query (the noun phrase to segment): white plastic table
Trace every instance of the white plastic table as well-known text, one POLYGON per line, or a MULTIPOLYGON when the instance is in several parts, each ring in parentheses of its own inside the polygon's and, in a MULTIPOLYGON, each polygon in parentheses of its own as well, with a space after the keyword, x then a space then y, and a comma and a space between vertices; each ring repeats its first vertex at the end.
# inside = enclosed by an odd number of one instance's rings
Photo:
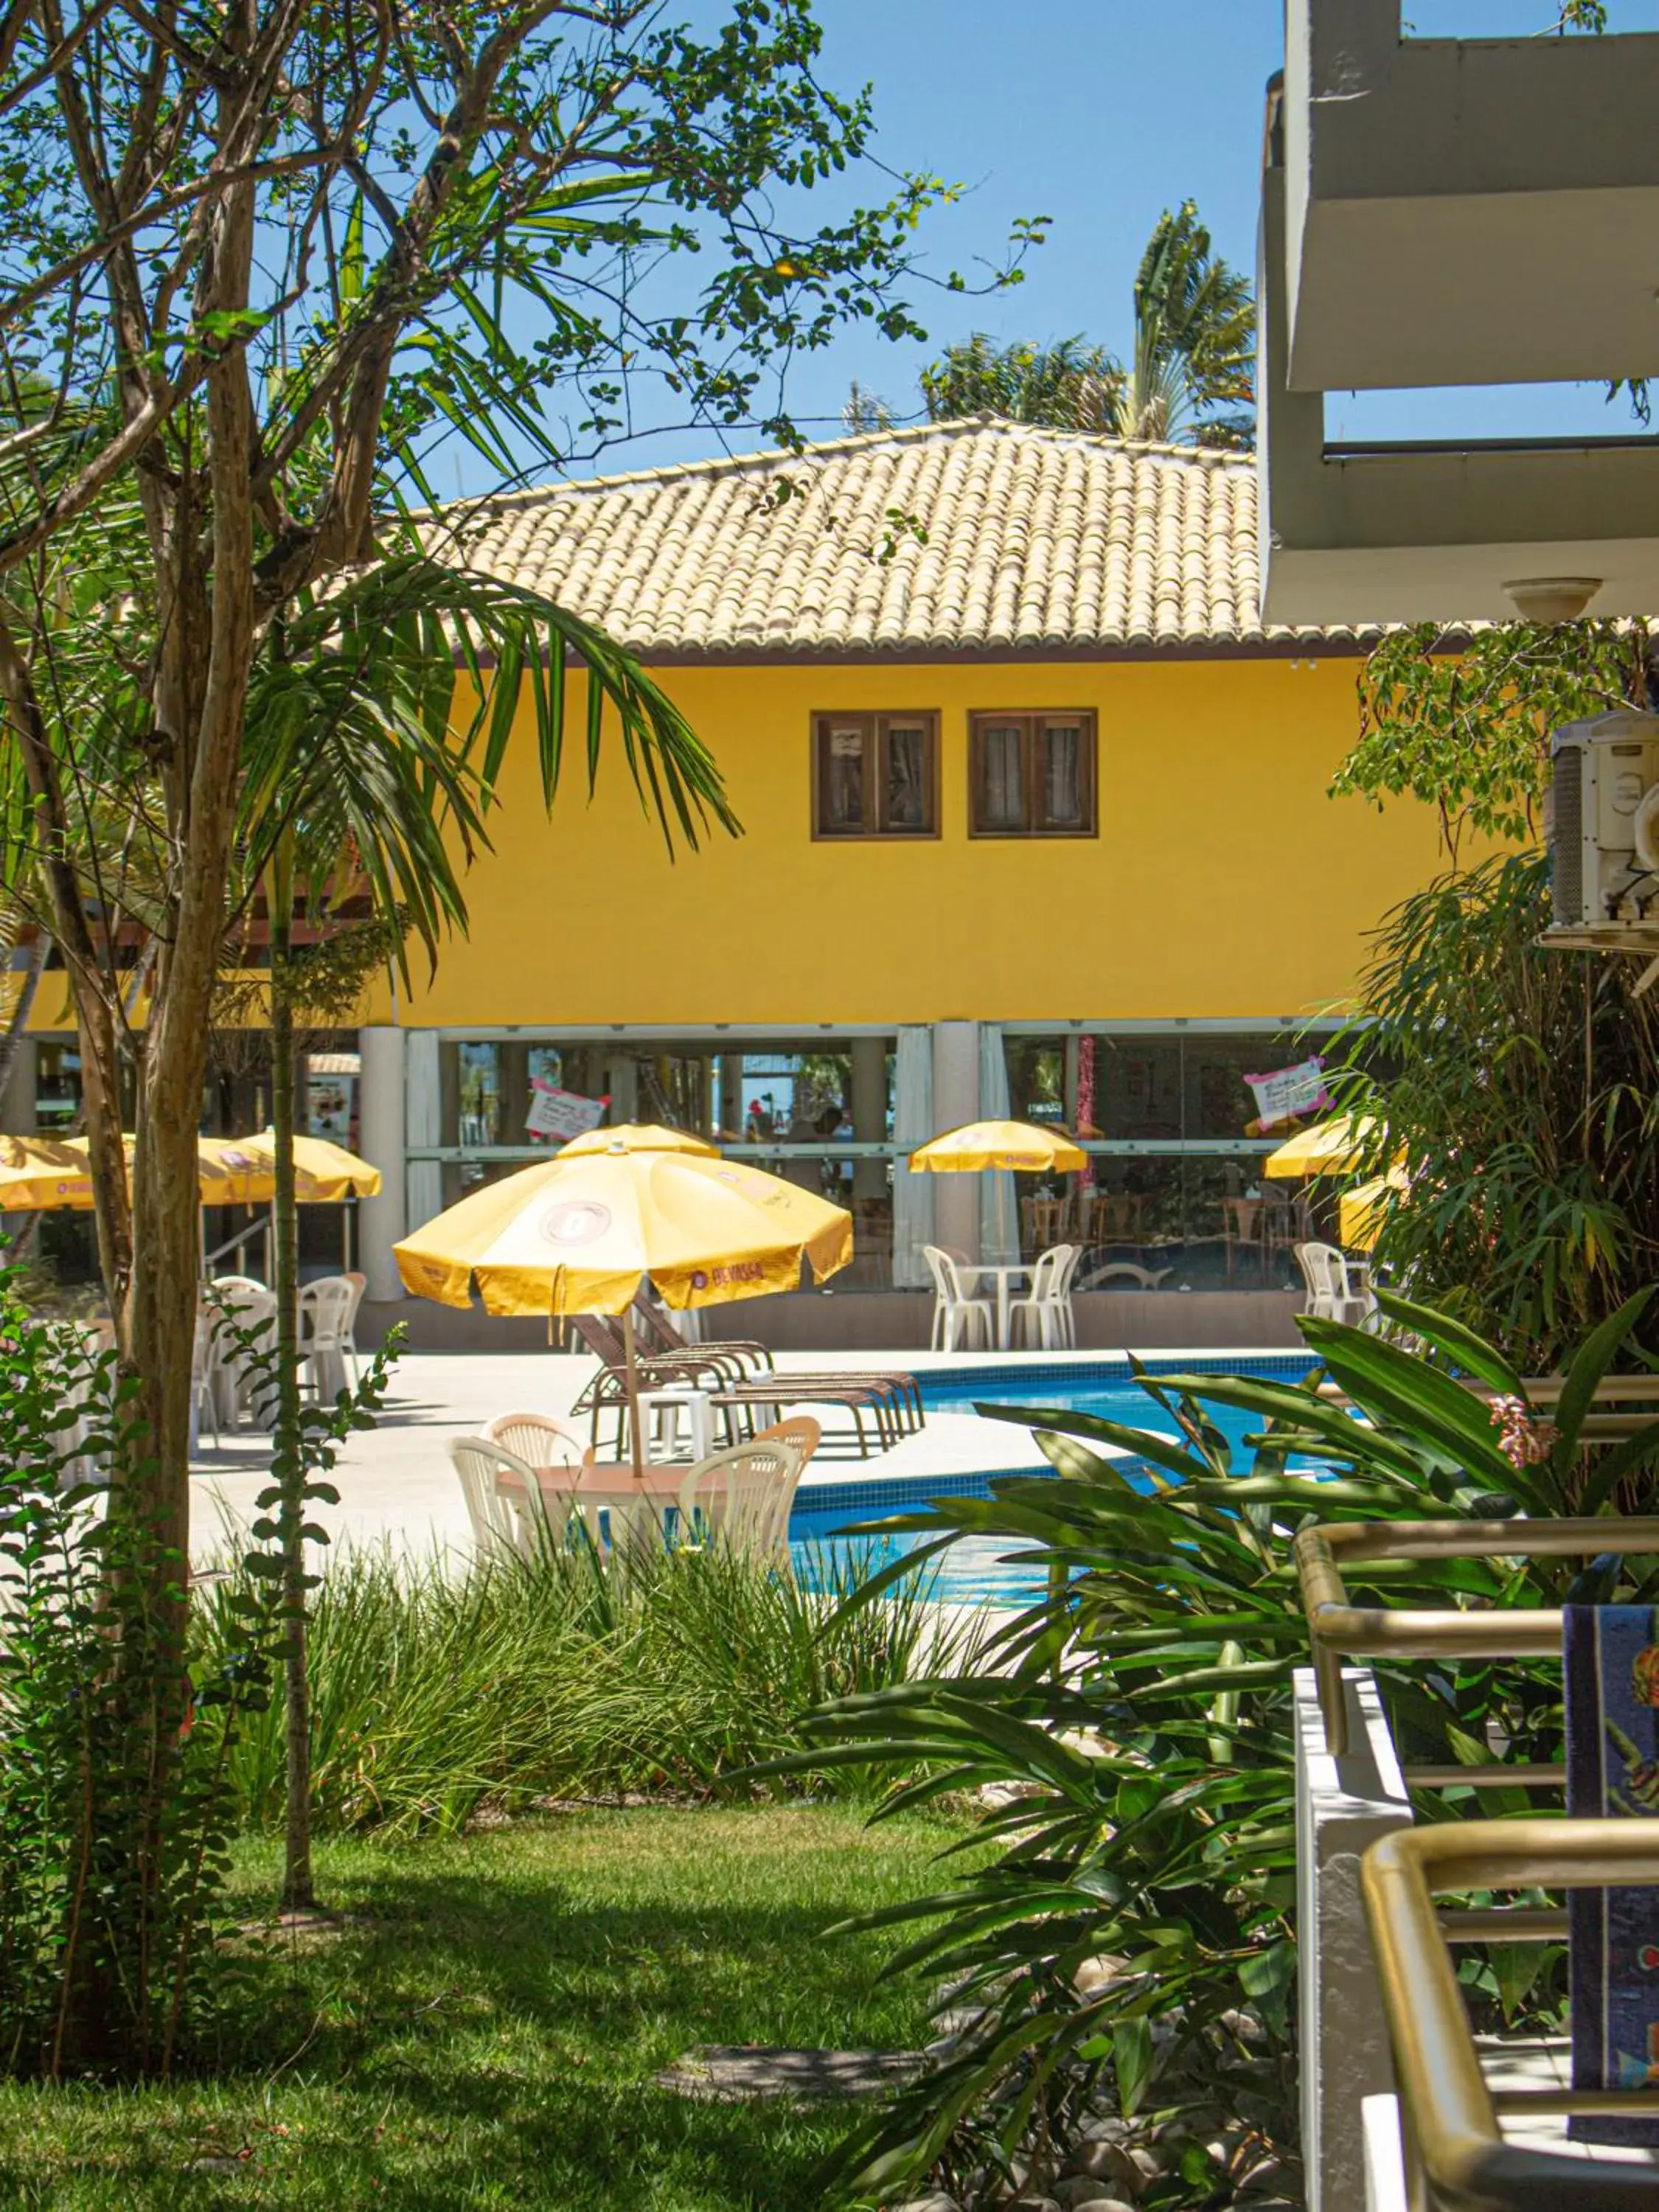
MULTIPOLYGON (((996 1347, 1008 1350, 1011 1343, 1011 1312, 1013 1283, 1018 1279, 1029 1279, 1033 1272, 1031 1263, 1013 1263, 1003 1265, 975 1264, 971 1271, 975 1278, 975 1289, 986 1278, 994 1278, 996 1304, 996 1347)), ((958 1269, 964 1275, 970 1271, 964 1267, 958 1269)))
POLYGON ((702 1461, 714 1452, 714 1410, 710 1392, 688 1384, 676 1384, 640 1393, 639 1401, 649 1456, 671 1461, 677 1456, 682 1415, 685 1421, 691 1461, 702 1461))

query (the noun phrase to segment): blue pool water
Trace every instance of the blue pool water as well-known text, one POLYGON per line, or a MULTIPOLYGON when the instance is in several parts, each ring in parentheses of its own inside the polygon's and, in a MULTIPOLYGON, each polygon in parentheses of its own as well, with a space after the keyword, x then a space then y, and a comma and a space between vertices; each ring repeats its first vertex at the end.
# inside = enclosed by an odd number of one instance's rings
MULTIPOLYGON (((843 1586, 926 1540, 911 1532, 849 1538, 847 1528, 913 1510, 935 1496, 989 1496, 989 1476, 967 1474, 884 1480, 849 1474, 848 1480, 817 1485, 799 1494, 789 1527, 796 1577, 809 1587, 843 1586)), ((920 1377, 928 1410, 966 1413, 986 1403, 1082 1410, 1159 1434, 1177 1436, 1177 1423, 1117 1364, 1072 1363, 999 1369, 929 1370, 920 1377)), ((944 1602, 1016 1605, 1030 1601, 1042 1590, 1043 1573, 1020 1556, 1030 1547, 1000 1540, 970 1537, 960 1540, 933 1564, 933 1595, 944 1602)), ((1241 1373, 1291 1383, 1304 1379, 1311 1364, 1304 1354, 1237 1362, 1192 1358, 1146 1363, 1151 1372, 1241 1373)), ((1254 1415, 1211 1405, 1210 1414, 1236 1447, 1261 1425, 1254 1415)), ((1047 1468, 1033 1443, 1033 1473, 1047 1468)))

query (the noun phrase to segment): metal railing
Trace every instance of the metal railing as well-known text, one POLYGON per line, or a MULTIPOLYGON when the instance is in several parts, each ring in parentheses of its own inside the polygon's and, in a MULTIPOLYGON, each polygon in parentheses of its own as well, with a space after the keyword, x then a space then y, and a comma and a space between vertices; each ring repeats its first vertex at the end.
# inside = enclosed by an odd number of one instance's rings
MULTIPOLYGON (((1659 1517, 1582 1519, 1357 1522, 1309 1527, 1297 1534, 1293 1548, 1310 1639, 1328 1748, 1339 1757, 1347 1750, 1347 1717, 1340 1684, 1343 1656, 1497 1658, 1560 1654, 1563 1618, 1559 1609, 1486 1608, 1401 1609, 1351 1604, 1341 1571, 1341 1561, 1557 1557, 1659 1553, 1659 1517)), ((1564 1778, 1557 1769, 1508 1767, 1460 1769, 1455 1779, 1480 1787, 1564 1778)), ((1430 1787, 1428 1769, 1413 1778, 1430 1787)))
POLYGON ((1446 1893, 1551 1886, 1582 1888, 1659 1884, 1659 1825, 1644 1820, 1530 1819, 1437 1824, 1401 1830, 1371 1844, 1361 1861, 1361 1886, 1393 2051, 1410 2212, 1563 2212, 1573 2205, 1598 2212, 1650 2212, 1659 2203, 1659 2166, 1556 2152, 1505 2140, 1499 2121, 1528 2117, 1659 2113, 1659 2091, 1493 2090, 1487 2085, 1435 1899, 1446 1893))
MULTIPOLYGON (((1492 2090, 1487 2084, 1449 1947, 1476 1942, 1561 1941, 1569 1916, 1557 1906, 1439 1907, 1437 1898, 1484 1891, 1659 1885, 1659 1823, 1549 1816, 1397 1826, 1363 1850, 1359 1875, 1397 2087, 1409 2212, 1562 2212, 1571 2205, 1613 2212, 1659 2206, 1659 2166, 1534 2148, 1505 2140, 1500 2120, 1552 2116, 1659 2113, 1659 2091, 1492 2090)), ((1467 1607, 1430 1609, 1353 1605, 1341 1573, 1344 1562, 1574 1556, 1659 1553, 1659 1517, 1549 1521, 1358 1522, 1304 1528, 1292 1547, 1312 1649, 1321 1726, 1333 1759, 1349 1757, 1352 1731, 1344 1656, 1482 1660, 1560 1654, 1564 1620, 1559 1609, 1467 1607)), ((1494 1762, 1490 1765, 1401 1768, 1407 1788, 1563 1787, 1563 1765, 1494 1762)))

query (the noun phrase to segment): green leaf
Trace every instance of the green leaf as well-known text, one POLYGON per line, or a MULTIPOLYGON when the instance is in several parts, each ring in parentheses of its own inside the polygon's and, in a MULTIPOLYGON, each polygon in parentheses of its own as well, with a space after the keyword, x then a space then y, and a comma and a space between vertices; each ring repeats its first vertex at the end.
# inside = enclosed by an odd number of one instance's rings
POLYGON ((1126 2118, 1133 2118, 1150 2084, 1153 2061, 1153 2045, 1150 2021, 1142 2016, 1117 2021, 1112 2030, 1112 2050, 1120 2111, 1126 2118))
POLYGON ((1652 1300, 1655 1287, 1650 1285, 1635 1292, 1590 1333, 1574 1357, 1568 1370, 1554 1417, 1559 1435, 1553 1453, 1553 1464, 1564 1486, 1570 1475, 1584 1419, 1591 1408, 1596 1388, 1652 1300))
POLYGON ((1455 1318, 1411 1300, 1382 1285, 1375 1291, 1378 1308, 1388 1317, 1441 1351, 1470 1375, 1503 1395, 1525 1398, 1522 1379, 1499 1351, 1455 1318))

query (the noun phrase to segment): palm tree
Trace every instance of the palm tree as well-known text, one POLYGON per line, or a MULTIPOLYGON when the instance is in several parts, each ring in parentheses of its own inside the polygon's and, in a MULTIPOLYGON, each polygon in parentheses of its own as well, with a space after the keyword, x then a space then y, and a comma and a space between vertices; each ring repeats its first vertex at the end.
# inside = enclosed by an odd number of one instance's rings
POLYGON ((1003 347, 983 333, 975 333, 963 343, 948 348, 942 360, 922 372, 921 385, 927 414, 933 422, 983 415, 1069 429, 1115 431, 1117 395, 1125 380, 1122 367, 1102 348, 1089 346, 1079 334, 1043 346, 1020 340, 1003 347))
POLYGON ((1120 434, 1148 440, 1248 446, 1252 437, 1255 332, 1254 300, 1249 279, 1212 253, 1210 236, 1190 199, 1176 213, 1164 212, 1149 239, 1133 286, 1135 351, 1117 408, 1120 434))
POLYGON ((1134 346, 1127 364, 1078 334, 1044 346, 1022 340, 1003 346, 981 332, 953 347, 921 375, 923 398, 929 419, 939 421, 987 413, 1017 421, 1146 441, 1246 446, 1251 442, 1255 314, 1249 281, 1213 253, 1211 239, 1191 200, 1159 216, 1143 254, 1133 288, 1134 346))
POLYGON ((544 799, 550 805, 563 764, 566 662, 576 653, 587 668, 586 770, 590 790, 598 772, 606 703, 619 720, 626 758, 642 801, 655 809, 672 848, 674 823, 693 845, 702 820, 738 828, 713 763, 670 700, 601 634, 541 596, 442 562, 411 542, 340 591, 309 603, 270 638, 250 690, 238 841, 244 906, 262 890, 270 929, 270 1023, 275 1160, 276 1414, 271 1485, 281 1565, 286 1750, 285 1911, 313 1908, 305 1539, 308 1462, 299 1381, 298 1243, 295 1170, 295 1018, 307 998, 306 962, 296 959, 291 923, 300 906, 325 935, 341 927, 339 907, 368 903, 370 921, 343 926, 366 938, 368 950, 404 965, 410 936, 434 958, 446 931, 466 927, 460 870, 485 837, 484 817, 504 752, 527 690, 538 738, 544 799), (476 699, 470 718, 457 715, 457 662, 476 699))

